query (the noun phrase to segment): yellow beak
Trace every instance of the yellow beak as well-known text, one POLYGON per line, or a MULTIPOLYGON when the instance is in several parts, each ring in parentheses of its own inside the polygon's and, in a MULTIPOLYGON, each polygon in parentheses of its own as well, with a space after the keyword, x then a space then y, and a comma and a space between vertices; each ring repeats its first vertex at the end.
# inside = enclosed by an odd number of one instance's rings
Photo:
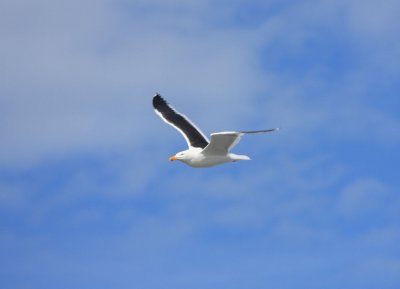
POLYGON ((177 160, 176 156, 173 156, 169 158, 170 161, 174 161, 177 160))

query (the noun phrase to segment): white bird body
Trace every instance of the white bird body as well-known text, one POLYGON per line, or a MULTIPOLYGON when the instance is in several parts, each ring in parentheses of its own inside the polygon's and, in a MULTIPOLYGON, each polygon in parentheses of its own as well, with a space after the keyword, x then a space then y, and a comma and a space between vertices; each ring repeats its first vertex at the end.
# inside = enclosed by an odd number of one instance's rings
POLYGON ((188 165, 193 167, 198 168, 210 167, 230 162, 234 162, 242 160, 251 160, 248 156, 243 155, 239 155, 231 153, 216 155, 209 154, 200 148, 192 147, 184 151, 179 152, 172 158, 176 158, 176 160, 180 160, 188 165))
POLYGON ((153 99, 153 105, 156 112, 164 121, 174 127, 183 135, 187 142, 189 147, 188 149, 180 152, 169 158, 172 161, 179 160, 190 166, 198 168, 210 167, 226 163, 244 160, 250 160, 249 156, 230 153, 230 149, 234 147, 240 140, 242 135, 249 134, 271 132, 279 129, 274 129, 251 131, 233 131, 212 133, 210 142, 199 129, 187 118, 183 115, 179 113, 174 109, 158 94, 156 94, 153 99))

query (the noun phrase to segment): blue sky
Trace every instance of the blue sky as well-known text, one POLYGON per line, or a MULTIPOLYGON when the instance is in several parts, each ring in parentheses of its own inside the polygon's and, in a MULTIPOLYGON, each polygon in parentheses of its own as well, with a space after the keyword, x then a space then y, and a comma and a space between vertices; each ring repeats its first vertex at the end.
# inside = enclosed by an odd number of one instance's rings
POLYGON ((399 22, 400 2, 392 0, 286 1, 226 1, 138 0, 33 1, 7 0, 0 3, 1 62, 0 77, 0 274, 1 288, 138 288, 143 289, 176 288, 242 288, 309 289, 400 288, 400 195, 399 188, 400 100, 399 96, 400 54, 399 22), (280 133, 245 136, 233 152, 249 155, 254 160, 207 169, 193 169, 181 163, 167 161, 168 157, 187 146, 181 135, 161 121, 151 108, 151 98, 158 91, 179 110, 188 115, 207 134, 215 131, 259 129, 281 127, 280 133))

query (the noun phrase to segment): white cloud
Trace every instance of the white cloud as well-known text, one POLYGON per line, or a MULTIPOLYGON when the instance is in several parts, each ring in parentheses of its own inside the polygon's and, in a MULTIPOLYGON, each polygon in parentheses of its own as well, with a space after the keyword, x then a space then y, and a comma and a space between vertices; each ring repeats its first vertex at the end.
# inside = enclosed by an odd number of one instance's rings
MULTIPOLYGON (((378 9, 374 21, 380 25, 364 25, 366 12, 378 5, 372 1, 363 6, 353 1, 333 4, 329 2, 308 2, 287 6, 260 20, 258 25, 243 28, 232 24, 237 11, 217 9, 209 2, 194 2, 183 4, 179 1, 159 2, 136 2, 92 1, 60 3, 42 0, 26 8, 24 1, 3 2, 2 32, 6 40, 0 51, 6 60, 0 72, 8 80, 2 87, 2 119, 1 134, 5 135, 0 156, 4 164, 33 164, 50 157, 84 151, 119 150, 143 145, 143 140, 154 139, 158 121, 152 113, 150 99, 154 92, 161 92, 179 109, 191 116, 207 132, 253 126, 282 126, 292 138, 289 142, 308 145, 312 134, 323 132, 342 135, 343 129, 348 137, 366 137, 372 125, 379 139, 398 142, 399 136, 395 131, 400 122, 394 117, 363 102, 362 90, 355 93, 356 102, 347 102, 348 97, 355 91, 351 88, 371 78, 374 74, 351 70, 337 79, 346 89, 315 73, 291 76, 258 64, 262 57, 259 49, 279 43, 279 49, 290 55, 303 54, 308 40, 321 38, 326 31, 342 32, 345 39, 358 38, 363 45, 356 46, 357 53, 362 50, 368 63, 371 53, 372 37, 379 37, 381 44, 393 38, 393 14, 391 6, 398 7, 394 2, 378 9), (354 73, 360 79, 354 83, 343 79, 354 79, 354 73), (334 102, 342 104, 335 110, 330 109, 334 102), (207 21, 210 11, 214 21, 207 21), (346 20, 337 24, 341 16, 346 20), (318 100, 321 95, 327 100, 318 100)), ((373 52, 385 52, 385 46, 377 46, 373 52)), ((288 143, 288 139, 282 138, 283 142, 288 143)))
MULTIPOLYGON (((89 8, 94 3, 86 2, 76 10, 74 5, 60 6, 52 2, 42 1, 32 6, 30 12, 16 3, 11 5, 13 13, 23 13, 18 23, 10 16, 2 20, 11 29, 4 31, 7 41, 1 53, 7 60, 1 72, 8 80, 2 88, 2 102, 4 109, 1 128, 4 139, 0 156, 4 164, 23 163, 33 163, 54 156, 82 151, 92 151, 100 148, 117 149, 142 145, 147 138, 156 135, 152 132, 157 120, 151 109, 151 96, 157 91, 164 93, 167 98, 177 99, 176 103, 190 104, 188 111, 195 117, 199 115, 193 107, 219 117, 224 114, 219 125, 222 127, 237 117, 247 96, 255 88, 252 49, 252 44, 243 42, 246 38, 246 32, 238 30, 215 30, 206 25, 196 27, 196 20, 184 25, 180 22, 184 16, 170 12, 159 18, 151 13, 144 13, 145 17, 132 18, 117 5, 106 2, 96 3, 94 10, 89 8), (187 31, 183 31, 163 25, 171 22, 187 31), (229 106, 224 112, 216 107, 226 104, 229 98, 229 106)), ((213 122, 203 115, 201 120, 207 127, 213 122)))

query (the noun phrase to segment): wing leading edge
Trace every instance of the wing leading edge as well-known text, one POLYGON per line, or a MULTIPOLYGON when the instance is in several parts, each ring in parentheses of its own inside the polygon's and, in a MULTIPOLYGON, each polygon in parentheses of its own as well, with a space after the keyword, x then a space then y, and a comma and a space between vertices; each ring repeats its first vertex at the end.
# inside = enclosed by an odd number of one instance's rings
POLYGON ((153 106, 156 112, 164 121, 172 126, 178 130, 184 137, 187 142, 189 147, 199 147, 204 149, 209 143, 207 139, 204 135, 187 117, 182 114, 178 112, 163 99, 160 94, 156 94, 153 98, 153 106))
POLYGON ((261 130, 251 131, 225 132, 211 133, 211 140, 209 144, 202 152, 206 154, 223 155, 227 154, 234 146, 238 144, 240 140, 242 135, 247 134, 266 133, 275 131, 280 129, 275 128, 273 129, 261 130))

